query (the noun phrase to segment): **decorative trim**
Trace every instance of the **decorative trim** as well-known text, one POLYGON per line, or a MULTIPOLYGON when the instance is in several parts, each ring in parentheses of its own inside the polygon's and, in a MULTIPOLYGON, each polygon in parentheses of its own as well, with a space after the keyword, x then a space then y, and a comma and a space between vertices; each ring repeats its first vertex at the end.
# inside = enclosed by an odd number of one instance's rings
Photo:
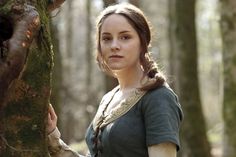
POLYGON ((141 99, 144 94, 145 96, 146 91, 142 91, 137 89, 131 94, 131 96, 126 99, 123 100, 112 110, 110 114, 105 116, 104 113, 104 112, 111 101, 115 94, 119 89, 119 86, 115 88, 104 98, 99 106, 98 112, 97 113, 93 121, 93 129, 96 130, 107 125, 125 114, 141 99))

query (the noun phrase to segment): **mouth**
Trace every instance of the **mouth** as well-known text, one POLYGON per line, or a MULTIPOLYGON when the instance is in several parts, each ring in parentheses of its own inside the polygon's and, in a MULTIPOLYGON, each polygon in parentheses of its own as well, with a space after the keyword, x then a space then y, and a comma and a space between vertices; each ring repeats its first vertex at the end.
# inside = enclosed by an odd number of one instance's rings
POLYGON ((123 58, 123 56, 117 55, 113 55, 109 56, 109 58, 123 58))

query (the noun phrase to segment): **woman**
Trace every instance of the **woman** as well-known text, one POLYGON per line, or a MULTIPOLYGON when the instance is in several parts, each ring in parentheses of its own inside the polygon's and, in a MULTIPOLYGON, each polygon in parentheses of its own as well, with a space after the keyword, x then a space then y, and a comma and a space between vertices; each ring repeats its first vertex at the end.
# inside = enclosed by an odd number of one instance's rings
MULTIPOLYGON (((149 25, 142 11, 134 6, 129 4, 119 4, 110 6, 103 11, 98 18, 97 27, 97 60, 101 69, 107 73, 117 78, 119 85, 109 92, 103 97, 96 114, 86 133, 86 140, 89 150, 88 156, 97 157, 176 157, 176 153, 179 148, 179 128, 182 117, 182 111, 177 98, 173 91, 168 86, 164 76, 160 73, 156 64, 151 58, 148 48, 151 40, 151 34, 149 25)), ((72 157, 81 156, 72 151, 60 138, 60 134, 56 127, 56 123, 57 119, 52 107, 50 105, 49 110, 48 130, 49 136, 49 150, 52 156, 58 157, 61 156, 65 157, 69 156, 72 157)))

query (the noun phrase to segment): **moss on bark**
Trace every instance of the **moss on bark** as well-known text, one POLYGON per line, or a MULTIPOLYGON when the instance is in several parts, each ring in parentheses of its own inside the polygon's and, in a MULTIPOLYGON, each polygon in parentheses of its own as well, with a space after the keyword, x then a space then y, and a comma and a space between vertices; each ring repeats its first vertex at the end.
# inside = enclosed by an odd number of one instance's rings
MULTIPOLYGON (((35 1, 25 0, 24 2, 35 6, 40 16, 41 25, 40 30, 28 51, 28 55, 23 69, 19 77, 12 81, 6 95, 2 118, 3 128, 3 132, 1 135, 4 146, 5 149, 0 151, 0 156, 9 157, 45 157, 49 156, 47 145, 45 128, 48 104, 51 90, 51 75, 53 64, 53 56, 49 25, 49 15, 47 11, 47 2, 44 0, 35 1)), ((17 1, 12 0, 8 0, 0 10, 0 14, 6 16, 12 13, 10 7, 17 1)))

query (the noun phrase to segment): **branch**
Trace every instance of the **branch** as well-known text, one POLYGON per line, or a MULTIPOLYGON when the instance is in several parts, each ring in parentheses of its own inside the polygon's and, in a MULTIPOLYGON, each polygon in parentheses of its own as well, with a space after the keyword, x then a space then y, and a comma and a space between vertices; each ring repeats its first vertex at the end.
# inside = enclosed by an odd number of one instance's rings
POLYGON ((60 7, 65 1, 66 0, 50 0, 48 7, 48 11, 51 12, 56 9, 60 7))
POLYGON ((12 6, 12 13, 9 20, 13 20, 13 33, 12 37, 8 40, 3 42, 2 46, 7 50, 5 58, 0 58, 0 107, 1 109, 2 102, 5 94, 9 86, 14 79, 18 78, 20 74, 23 69, 26 59, 27 55, 27 51, 31 44, 35 35, 37 34, 40 26, 40 21, 38 12, 37 12, 33 6, 27 5, 16 5, 12 6))

